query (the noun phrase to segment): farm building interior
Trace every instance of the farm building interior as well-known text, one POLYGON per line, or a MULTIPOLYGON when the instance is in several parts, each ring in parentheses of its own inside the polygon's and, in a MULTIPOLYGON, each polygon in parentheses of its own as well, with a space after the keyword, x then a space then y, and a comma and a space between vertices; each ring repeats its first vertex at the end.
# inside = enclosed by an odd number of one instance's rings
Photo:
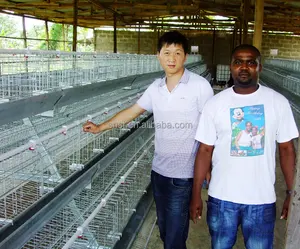
MULTIPOLYGON (((154 136, 153 117, 151 113, 145 113, 125 127, 113 129, 96 135, 84 133, 81 125, 88 120, 98 123, 102 122, 135 103, 155 78, 162 77, 163 73, 156 56, 158 39, 165 31, 178 30, 188 38, 190 47, 186 68, 206 78, 217 93, 225 88, 230 77, 229 67, 231 52, 237 45, 246 43, 255 45, 261 52, 263 68, 260 77, 260 84, 265 85, 283 94, 290 102, 298 128, 300 127, 300 1, 296 0, 127 0, 0 0, 0 212, 0 249, 26 248, 31 249, 52 248, 155 249, 163 248, 156 223, 156 216, 150 181, 151 164, 154 152, 154 136)), ((285 182, 277 159, 276 181, 277 209, 274 249, 300 249, 300 164, 298 161, 291 207, 287 222, 279 219, 282 205, 285 197, 285 182)), ((190 225, 188 248, 210 249, 210 237, 205 221, 205 206, 202 221, 190 225)), ((245 248, 240 231, 235 249, 245 248)), ((207 196, 207 190, 203 188, 203 194, 207 196)))

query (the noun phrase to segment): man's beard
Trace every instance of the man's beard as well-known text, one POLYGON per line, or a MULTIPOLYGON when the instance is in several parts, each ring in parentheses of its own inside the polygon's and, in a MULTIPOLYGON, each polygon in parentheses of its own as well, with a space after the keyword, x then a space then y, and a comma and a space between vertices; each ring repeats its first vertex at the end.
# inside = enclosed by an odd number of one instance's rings
POLYGON ((256 85, 257 83, 257 81, 252 78, 250 78, 249 77, 251 77, 251 74, 250 73, 246 71, 243 71, 239 73, 239 77, 243 77, 240 75, 245 74, 249 75, 248 76, 248 78, 249 79, 244 81, 237 78, 235 82, 235 86, 243 88, 248 88, 256 85))
POLYGON ((234 82, 236 83, 234 84, 236 87, 247 88, 251 87, 256 85, 258 83, 255 80, 251 79, 250 79, 246 81, 242 81, 238 79, 234 82))

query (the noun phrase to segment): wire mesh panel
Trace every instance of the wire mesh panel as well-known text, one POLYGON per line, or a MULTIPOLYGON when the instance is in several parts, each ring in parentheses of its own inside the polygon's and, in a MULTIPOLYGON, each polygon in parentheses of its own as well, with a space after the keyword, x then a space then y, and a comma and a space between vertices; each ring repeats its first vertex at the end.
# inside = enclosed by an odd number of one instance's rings
POLYGON ((264 65, 270 65, 270 66, 282 68, 286 69, 290 71, 299 72, 300 70, 300 62, 299 60, 281 59, 265 59, 264 65))
POLYGON ((128 132, 128 128, 124 127, 107 131, 97 135, 93 135, 82 132, 82 125, 87 119, 91 119, 97 123, 102 122, 121 110, 131 105, 139 98, 145 87, 128 91, 121 91, 116 94, 103 99, 99 97, 95 97, 92 101, 83 101, 74 105, 65 107, 63 111, 67 111, 69 118, 65 119, 58 109, 58 115, 54 118, 36 117, 26 119, 11 125, 10 130, 8 126, 0 132, 2 142, 0 148, 2 153, 0 156, 0 218, 6 220, 12 219, 19 215, 43 196, 60 184, 63 180, 77 171, 82 169, 87 161, 98 153, 103 153, 106 148, 121 137, 124 133, 128 132), (88 118, 85 110, 89 110, 91 114, 88 118), (66 125, 61 126, 62 122, 66 125), (93 108, 89 107, 93 104, 93 108))
MULTIPOLYGON (((12 122, 0 126, 0 229, 10 223, 13 227, 13 222, 24 214, 44 197, 55 190, 71 176, 84 168, 87 163, 98 154, 105 152, 113 144, 145 118, 148 114, 141 115, 130 124, 94 135, 82 132, 82 124, 89 119, 96 123, 100 123, 108 119, 121 110, 135 103, 147 87, 150 79, 145 79, 130 82, 130 87, 115 90, 64 106, 57 107, 53 110, 12 122)), ((61 248, 67 243, 82 224, 86 224, 82 232, 72 243, 72 248, 107 248, 113 246, 120 237, 122 232, 136 205, 140 199, 149 183, 149 175, 153 153, 153 125, 143 129, 143 135, 137 137, 133 144, 129 147, 106 168, 100 173, 67 205, 61 210, 54 210, 59 212, 45 227, 23 247, 28 248, 61 248)), ((105 54, 53 53, 30 52, 27 57, 17 53, 1 55, 5 63, 1 65, 0 83, 7 87, 7 92, 1 97, 11 100, 74 86, 80 81, 80 84, 89 84, 92 77, 98 77, 96 81, 101 81, 100 68, 106 75, 104 80, 158 70, 159 66, 155 57, 147 55, 140 56, 136 55, 105 54), (12 72, 3 74, 8 68, 10 64, 12 72), (7 58, 13 56, 12 64, 7 58), (3 82, 12 82, 6 86, 3 82), (73 82, 72 86, 67 82, 73 82)), ((205 70, 205 64, 194 68, 197 72, 205 70)), ((189 61, 196 61, 201 57, 190 57, 189 61)))
POLYGON ((203 56, 199 54, 195 55, 190 55, 192 54, 188 55, 186 63, 188 64, 191 63, 198 62, 203 60, 202 57, 203 56))
MULTIPOLYGON (((26 50, 0 50, 0 103, 42 94, 76 86, 84 85, 109 80, 116 79, 132 75, 138 75, 162 70, 155 55, 116 54, 110 53, 103 54, 95 53, 66 52, 52 51, 26 50)), ((201 60, 201 56, 191 55, 188 59, 187 63, 193 62, 201 60)))
POLYGON ((191 71, 197 74, 202 75, 207 69, 207 65, 205 64, 198 64, 200 65, 196 65, 193 67, 188 69, 191 71))
POLYGON ((268 66, 266 67, 265 67, 261 74, 261 76, 270 80, 281 87, 283 87, 293 93, 299 96, 300 96, 300 75, 297 77, 290 75, 289 76, 289 72, 275 68, 277 67, 272 68, 268 66))
MULTIPOLYGON (((29 240, 27 244, 23 247, 26 248, 58 248, 54 246, 58 240, 63 239, 66 235, 65 233, 67 228, 64 224, 71 224, 75 227, 80 224, 81 221, 83 221, 82 216, 79 211, 77 207, 75 206, 74 201, 72 201, 67 205, 60 211, 58 213, 51 221, 47 223, 41 231, 36 235, 34 239, 29 240)), ((87 229, 86 234, 89 234, 89 231, 87 229)), ((82 247, 87 244, 82 243, 82 247)), ((93 237, 91 234, 90 236, 92 239, 93 237)), ((89 248, 88 246, 84 248, 89 248)))
POLYGON ((216 79, 220 84, 224 84, 229 80, 230 76, 230 69, 229 65, 217 65, 216 75, 216 79))
MULTIPOLYGON (((139 128, 144 130, 140 136, 135 137, 131 144, 100 173, 93 178, 90 184, 83 189, 67 206, 60 211, 23 247, 26 248, 63 248, 66 243, 74 236, 69 248, 112 248, 115 243, 120 239, 124 228, 135 209, 136 206, 148 185, 150 181, 151 164, 154 148, 153 146, 154 130, 147 128, 139 128), (58 228, 57 230, 55 224, 58 223, 58 228), (44 238, 47 233, 47 238, 44 238), (76 234, 79 230, 81 232, 76 234)), ((95 167, 101 167, 101 161, 99 161, 95 167)), ((151 125, 146 126, 151 128, 151 125)))
POLYGON ((269 87, 274 88, 279 92, 281 92, 288 99, 292 109, 297 126, 300 127, 300 109, 299 107, 300 97, 299 97, 292 94, 297 94, 296 90, 297 88, 293 90, 292 92, 288 86, 295 84, 294 78, 289 77, 285 77, 277 72, 275 69, 271 70, 270 68, 265 68, 263 73, 261 74, 261 78, 260 83, 269 87), (282 92, 283 88, 284 88, 289 91, 282 92), (292 80, 289 84, 288 80, 292 80))

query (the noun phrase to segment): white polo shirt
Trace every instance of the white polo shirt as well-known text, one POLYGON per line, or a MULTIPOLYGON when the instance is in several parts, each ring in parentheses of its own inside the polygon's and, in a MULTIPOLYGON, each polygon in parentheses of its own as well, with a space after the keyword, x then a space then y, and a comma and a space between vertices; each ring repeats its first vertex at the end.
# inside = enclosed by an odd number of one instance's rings
POLYGON ((213 91, 208 81, 202 77, 185 69, 184 73, 177 86, 170 92, 167 88, 165 77, 154 81, 147 89, 137 103, 142 108, 153 113, 154 117, 155 131, 155 151, 152 168, 156 172, 164 176, 174 178, 193 178, 194 162, 198 147, 198 142, 194 139, 202 110, 206 101, 213 96, 213 91))

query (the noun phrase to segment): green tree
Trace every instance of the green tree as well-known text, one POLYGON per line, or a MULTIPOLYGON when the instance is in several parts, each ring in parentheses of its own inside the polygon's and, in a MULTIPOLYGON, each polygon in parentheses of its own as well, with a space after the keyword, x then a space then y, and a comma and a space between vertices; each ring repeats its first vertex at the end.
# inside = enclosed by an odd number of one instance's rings
POLYGON ((1 37, 19 37, 21 36, 21 32, 18 29, 17 21, 11 16, 4 14, 2 14, 0 13, 0 48, 23 48, 23 41, 21 40, 12 39, 2 38, 1 37))
POLYGON ((72 40, 72 35, 73 29, 68 25, 66 25, 55 23, 53 25, 52 23, 49 33, 49 39, 54 40, 49 42, 49 49, 52 50, 59 50, 64 51, 62 50, 70 51, 70 48, 72 47, 68 46, 64 47, 64 43, 58 41, 65 41, 63 40, 70 41, 72 40), (63 30, 64 27, 64 32, 63 30))
POLYGON ((58 50, 59 48, 59 44, 58 40, 63 40, 63 32, 62 27, 64 25, 55 23, 51 26, 51 29, 49 33, 49 38, 55 41, 50 41, 49 44, 49 49, 52 50, 58 50))
MULTIPOLYGON (((27 37, 30 38, 42 39, 46 39, 46 34, 45 25, 34 25, 31 29, 27 30, 27 37)), ((48 49, 46 41, 40 41, 38 42, 33 42, 30 44, 37 44, 30 48, 34 49, 48 50, 46 49, 48 49)))
POLYGON ((89 30, 88 28, 84 28, 78 27, 77 30, 77 50, 79 51, 86 52, 90 52, 94 51, 93 43, 92 42, 93 39, 88 39, 88 34, 89 30))
MULTIPOLYGON (((21 39, 13 39, 1 38, 1 36, 10 37, 22 37, 23 35, 21 26, 22 22, 21 17, 12 16, 7 14, 0 14, 0 48, 11 48, 24 49, 24 41, 21 39)), ((72 51, 73 26, 68 24, 49 23, 49 50, 72 51), (62 41, 66 41, 65 43, 62 41)), ((26 31, 27 40, 28 46, 32 49, 37 49, 48 50, 48 45, 46 39, 47 38, 45 25, 35 25, 26 31), (44 41, 29 40, 30 38, 39 39, 44 39, 44 41)), ((87 38, 89 32, 88 28, 77 27, 77 40, 78 42, 77 47, 78 51, 92 51, 94 50, 92 38, 87 38)))

